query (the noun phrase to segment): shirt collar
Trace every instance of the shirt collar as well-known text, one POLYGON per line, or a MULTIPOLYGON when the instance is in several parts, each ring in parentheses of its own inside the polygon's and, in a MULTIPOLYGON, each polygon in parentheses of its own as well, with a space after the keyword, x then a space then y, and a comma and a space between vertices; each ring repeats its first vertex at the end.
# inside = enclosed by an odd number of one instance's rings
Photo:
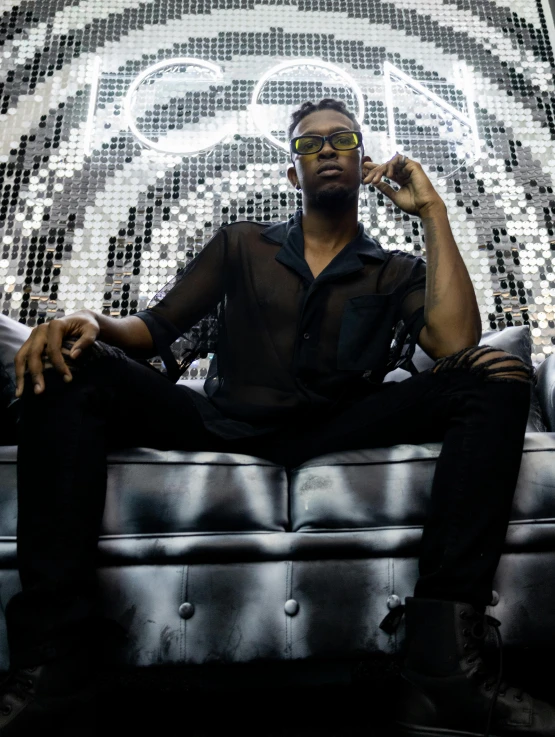
MULTIPOLYGON (((278 222, 269 226, 263 231, 262 236, 272 242, 284 245, 289 237, 297 238, 302 232, 302 210, 298 209, 288 221, 278 222)), ((382 261, 386 259, 386 253, 379 244, 377 240, 367 235, 361 222, 359 222, 357 235, 348 245, 350 250, 354 250, 356 253, 371 256, 382 261)))
MULTIPOLYGON (((269 241, 283 246, 276 255, 277 260, 293 268, 311 281, 313 277, 304 258, 304 238, 302 228, 302 210, 298 209, 288 221, 279 222, 269 226, 263 231, 262 236, 269 241)), ((375 239, 366 234, 363 224, 359 222, 357 234, 354 239, 347 244, 322 273, 326 278, 340 275, 363 268, 365 263, 359 256, 370 257, 383 262, 386 258, 386 253, 375 239)))

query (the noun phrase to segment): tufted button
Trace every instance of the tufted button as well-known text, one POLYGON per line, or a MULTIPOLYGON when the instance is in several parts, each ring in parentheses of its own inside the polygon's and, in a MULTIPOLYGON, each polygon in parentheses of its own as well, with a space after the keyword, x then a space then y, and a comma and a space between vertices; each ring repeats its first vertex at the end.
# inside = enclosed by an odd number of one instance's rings
POLYGON ((292 616, 296 615, 299 610, 299 606, 298 602, 294 599, 289 599, 291 600, 286 601, 284 608, 287 615, 292 616))
POLYGON ((394 609, 401 605, 401 600, 399 596, 393 594, 387 597, 387 606, 389 610, 394 609))
POLYGON ((185 602, 180 605, 178 612, 180 617, 184 619, 188 619, 192 617, 194 613, 194 605, 189 602, 185 602))
POLYGON ((496 606, 501 598, 496 590, 492 591, 492 597, 490 602, 490 606, 496 606))
POLYGON ((303 336, 305 340, 310 338, 310 335, 307 331, 306 334, 305 332, 303 336))

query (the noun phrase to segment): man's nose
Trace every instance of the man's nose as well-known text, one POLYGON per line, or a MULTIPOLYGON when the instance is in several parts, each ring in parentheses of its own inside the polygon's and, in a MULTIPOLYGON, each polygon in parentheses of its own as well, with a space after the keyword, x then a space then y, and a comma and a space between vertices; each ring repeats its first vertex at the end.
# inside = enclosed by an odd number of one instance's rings
POLYGON ((333 156, 337 156, 337 152, 336 151, 331 145, 329 141, 325 141, 324 145, 320 152, 319 151, 319 155, 327 158, 328 157, 329 157, 331 153, 333 156))

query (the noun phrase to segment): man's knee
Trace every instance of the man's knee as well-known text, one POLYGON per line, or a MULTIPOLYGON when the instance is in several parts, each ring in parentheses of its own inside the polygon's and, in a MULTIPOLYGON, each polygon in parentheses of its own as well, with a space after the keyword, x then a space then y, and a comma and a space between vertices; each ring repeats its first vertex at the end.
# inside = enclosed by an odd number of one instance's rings
POLYGON ((107 363, 119 362, 127 358, 126 354, 120 349, 114 346, 109 345, 100 341, 96 341, 83 351, 78 358, 71 358, 69 355, 74 341, 69 341, 64 343, 64 347, 67 347, 63 351, 64 359, 72 372, 88 368, 89 366, 99 367, 107 363))
POLYGON ((434 373, 456 369, 462 369, 479 376, 488 381, 533 383, 535 375, 533 366, 527 364, 517 356, 487 345, 469 346, 455 354, 439 359, 433 369, 434 373))
MULTIPOLYGON (((83 351, 78 358, 71 358, 69 355, 74 341, 65 341, 62 350, 63 357, 72 374, 72 381, 66 384, 63 376, 50 362, 47 355, 43 355, 43 374, 47 389, 63 388, 76 382, 81 385, 99 384, 112 383, 117 380, 119 366, 123 367, 126 354, 120 349, 98 341, 92 344, 83 351)), ((34 381, 30 373, 25 374, 25 394, 34 394, 34 381)))

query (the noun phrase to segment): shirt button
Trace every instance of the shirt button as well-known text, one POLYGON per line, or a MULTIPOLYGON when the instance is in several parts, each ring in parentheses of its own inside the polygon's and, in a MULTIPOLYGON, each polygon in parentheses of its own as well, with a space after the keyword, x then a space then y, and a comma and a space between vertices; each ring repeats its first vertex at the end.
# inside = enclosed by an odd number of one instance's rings
POLYGON ((304 339, 309 339, 310 335, 309 333, 304 333, 304 339))

